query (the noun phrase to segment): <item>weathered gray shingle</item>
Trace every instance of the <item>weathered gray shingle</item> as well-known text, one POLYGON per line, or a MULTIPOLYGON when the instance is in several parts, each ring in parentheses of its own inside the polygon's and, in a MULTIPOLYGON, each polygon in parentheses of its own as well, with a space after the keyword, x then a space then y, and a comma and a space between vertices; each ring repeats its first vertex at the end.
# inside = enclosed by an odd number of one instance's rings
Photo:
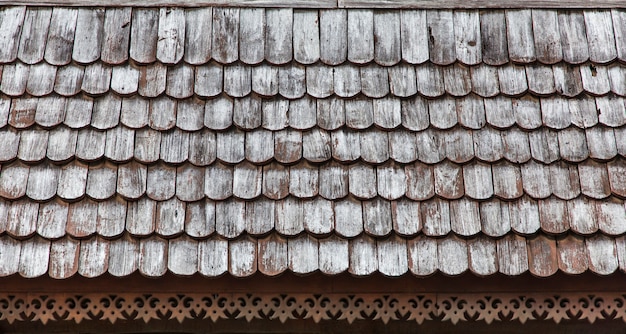
POLYGON ((137 271, 152 278, 166 274, 217 276, 227 272, 241 278, 260 272, 272 277, 282 272, 369 275, 376 271, 389 276, 463 273, 548 276, 560 271, 571 274, 589 271, 602 275, 626 269, 617 258, 626 229, 626 87, 624 57, 624 13, 620 10, 497 10, 493 11, 251 8, 90 8, 10 7, 0 9, 0 141, 0 277, 18 273, 25 277, 125 276, 137 271))

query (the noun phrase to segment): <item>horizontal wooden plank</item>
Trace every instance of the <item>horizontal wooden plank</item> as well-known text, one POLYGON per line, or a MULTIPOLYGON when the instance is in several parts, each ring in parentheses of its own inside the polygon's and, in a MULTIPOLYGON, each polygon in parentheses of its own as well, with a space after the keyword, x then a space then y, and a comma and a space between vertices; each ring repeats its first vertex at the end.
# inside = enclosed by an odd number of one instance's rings
POLYGON ((293 0, 288 2, 275 0, 186 0, 179 1, 169 0, 146 0, 142 1, 130 0, 37 0, 0 0, 0 5, 32 5, 43 6, 47 5, 60 6, 79 6, 83 7, 92 6, 99 6, 116 7, 120 6, 141 7, 159 6, 172 7, 202 7, 209 6, 232 7, 278 7, 301 8, 337 8, 337 0, 293 0))
POLYGON ((429 0, 295 0, 287 2, 280 0, 184 0, 180 1, 166 0, 146 0, 142 1, 128 0, 0 0, 0 5, 6 5, 63 6, 67 7, 78 6, 82 7, 97 6, 117 7, 122 6, 139 7, 160 6, 183 7, 204 7, 209 6, 232 7, 267 7, 274 8, 278 7, 297 8, 422 8, 437 9, 470 8, 597 8, 626 8, 626 3, 622 0, 564 0, 560 1, 548 0, 477 0, 473 1, 455 0, 441 0, 437 1, 429 0))
POLYGON ((470 8, 626 8, 626 3, 621 0, 565 0, 561 1, 547 0, 476 0, 472 1, 456 0, 440 0, 436 1, 430 0, 338 0, 338 8, 414 8, 437 9, 470 8))

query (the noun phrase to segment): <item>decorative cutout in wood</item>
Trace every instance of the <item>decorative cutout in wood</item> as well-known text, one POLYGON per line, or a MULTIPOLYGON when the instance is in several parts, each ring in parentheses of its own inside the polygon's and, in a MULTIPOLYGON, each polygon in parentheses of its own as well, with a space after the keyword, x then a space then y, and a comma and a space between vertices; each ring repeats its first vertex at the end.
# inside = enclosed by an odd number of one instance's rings
POLYGON ((325 320, 345 320, 352 324, 355 320, 406 321, 414 321, 420 324, 426 321, 450 321, 455 324, 461 321, 484 321, 489 324, 495 321, 518 321, 522 323, 532 320, 551 320, 558 323, 564 320, 585 320, 592 323, 599 319, 623 319, 626 323, 626 294, 606 293, 572 293, 559 295, 532 293, 527 295, 511 294, 424 294, 420 295, 402 294, 360 294, 356 295, 342 294, 211 294, 86 294, 82 295, 62 294, 41 295, 27 294, 0 294, 0 321, 39 321, 45 324, 51 321, 72 321, 78 324, 84 320, 107 321, 114 323, 119 320, 176 320, 182 323, 186 319, 209 319, 214 322, 223 319, 266 319, 284 321, 291 319, 313 319, 316 323, 325 320))

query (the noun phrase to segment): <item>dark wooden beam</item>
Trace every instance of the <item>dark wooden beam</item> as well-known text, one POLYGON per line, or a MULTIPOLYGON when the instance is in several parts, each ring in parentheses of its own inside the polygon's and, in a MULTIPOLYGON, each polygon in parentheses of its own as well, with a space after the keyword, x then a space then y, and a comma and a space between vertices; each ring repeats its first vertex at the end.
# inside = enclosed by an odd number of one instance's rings
POLYGON ((347 274, 328 276, 319 273, 305 276, 299 276, 288 273, 275 277, 256 275, 246 278, 237 278, 227 275, 217 278, 208 278, 198 275, 187 277, 178 277, 170 274, 158 279, 147 278, 137 274, 122 278, 107 275, 90 279, 78 276, 63 280, 57 280, 47 277, 28 279, 15 275, 10 277, 0 278, 0 292, 10 292, 51 293, 56 292, 79 293, 110 293, 140 292, 149 293, 162 292, 199 293, 238 293, 251 291, 273 293, 394 293, 466 293, 515 292, 574 292, 578 291, 595 292, 619 292, 624 291, 623 283, 626 277, 623 272, 607 276, 598 276, 590 273, 574 276, 559 273, 547 278, 538 278, 528 274, 512 277, 497 275, 486 277, 479 277, 469 273, 454 277, 449 277, 439 274, 424 278, 407 275, 396 278, 391 278, 378 274, 363 278, 354 277, 347 274))

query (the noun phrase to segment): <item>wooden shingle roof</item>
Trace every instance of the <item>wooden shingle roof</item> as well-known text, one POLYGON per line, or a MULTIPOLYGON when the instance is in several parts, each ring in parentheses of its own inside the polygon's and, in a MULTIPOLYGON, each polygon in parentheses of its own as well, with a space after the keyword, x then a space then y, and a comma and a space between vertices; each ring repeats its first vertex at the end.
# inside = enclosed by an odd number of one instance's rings
POLYGON ((0 276, 19 274, 25 277, 126 276, 136 271, 157 278, 169 271, 177 275, 248 276, 257 272, 271 276, 285 272, 368 275, 377 271, 387 276, 473 273, 483 276, 495 274, 549 276, 559 271, 572 274, 590 271, 604 276, 626 267, 626 10, 425 10, 208 8, 97 8, 3 7, 0 18, 0 276))

